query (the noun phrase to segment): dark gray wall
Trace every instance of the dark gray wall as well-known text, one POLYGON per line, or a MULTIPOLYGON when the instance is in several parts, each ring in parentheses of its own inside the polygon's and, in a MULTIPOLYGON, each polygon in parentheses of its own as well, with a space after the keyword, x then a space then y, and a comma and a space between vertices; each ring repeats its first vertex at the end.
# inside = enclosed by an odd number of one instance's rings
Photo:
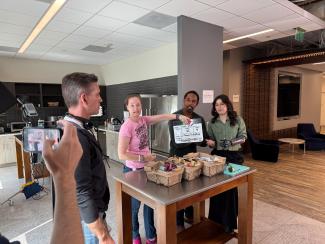
POLYGON ((182 106, 184 93, 189 90, 196 90, 200 96, 200 103, 196 110, 201 115, 206 118, 210 118, 211 104, 202 104, 202 90, 214 90, 214 97, 222 93, 223 63, 223 28, 219 26, 214 25, 184 16, 180 16, 177 18, 178 28, 178 105, 179 109, 182 106))
POLYGON ((166 77, 159 78, 146 80, 127 83, 112 85, 107 86, 107 105, 108 117, 118 117, 119 119, 123 119, 124 100, 128 94, 133 93, 151 94, 164 95, 177 95, 177 76, 170 76, 166 77))

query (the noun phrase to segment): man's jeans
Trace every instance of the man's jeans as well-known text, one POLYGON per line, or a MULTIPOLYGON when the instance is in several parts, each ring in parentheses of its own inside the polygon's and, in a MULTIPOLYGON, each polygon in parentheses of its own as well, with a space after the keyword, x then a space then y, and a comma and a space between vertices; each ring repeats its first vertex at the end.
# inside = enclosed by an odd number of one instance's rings
MULTIPOLYGON (((99 244, 99 241, 97 237, 92 233, 87 224, 83 221, 81 221, 82 227, 84 238, 84 244, 99 244)), ((105 216, 106 217, 105 213, 99 213, 100 217, 102 217, 106 224, 105 216)), ((108 226, 109 231, 110 231, 110 227, 108 226)))
MULTIPOLYGON (((146 205, 144 205, 143 212, 144 217, 144 221, 146 236, 147 239, 152 239, 156 237, 156 230, 154 224, 154 214, 153 209, 146 205)), ((132 213, 132 235, 133 239, 134 239, 140 236, 139 231, 138 213, 141 205, 140 201, 132 197, 131 199, 132 213)), ((124 167, 123 172, 126 173, 132 171, 132 169, 125 166, 124 167)))

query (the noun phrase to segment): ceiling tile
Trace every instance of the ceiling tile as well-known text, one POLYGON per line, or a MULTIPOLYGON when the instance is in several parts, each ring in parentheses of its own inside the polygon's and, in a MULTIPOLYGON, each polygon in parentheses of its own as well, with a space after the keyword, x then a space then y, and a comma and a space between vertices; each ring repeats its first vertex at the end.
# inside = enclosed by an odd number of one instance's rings
POLYGON ((122 0, 119 2, 129 3, 127 4, 133 5, 150 10, 153 10, 171 1, 172 0, 122 0))
POLYGON ((194 0, 201 3, 207 4, 211 6, 216 6, 228 1, 230 0, 194 0))
POLYGON ((281 31, 285 31, 289 29, 291 29, 302 26, 303 25, 307 25, 312 23, 311 21, 297 14, 293 14, 293 15, 288 16, 285 18, 280 19, 265 23, 268 27, 281 31))
POLYGON ((221 25, 225 28, 225 31, 231 31, 232 29, 236 29, 244 27, 248 27, 255 26, 258 24, 254 22, 243 18, 238 16, 233 18, 224 20, 221 25))
POLYGON ((164 28, 161 29, 167 31, 177 33, 177 23, 175 23, 173 24, 168 26, 164 28))
POLYGON ((103 37, 112 32, 113 31, 102 29, 96 28, 94 27, 82 26, 73 33, 76 34, 85 36, 90 37, 99 38, 103 37))
POLYGON ((77 50, 81 49, 90 44, 91 43, 83 43, 70 41, 64 40, 62 41, 55 46, 58 47, 62 49, 79 49, 77 50))
POLYGON ((78 24, 78 25, 82 24, 89 19, 92 15, 93 14, 89 13, 72 9, 66 8, 62 8, 54 18, 54 19, 70 23, 78 24))
POLYGON ((98 13, 98 15, 100 15, 117 19, 125 21, 131 22, 145 15, 151 11, 142 8, 130 5, 125 3, 114 1, 109 5, 98 13))
POLYGON ((23 42, 24 41, 20 41, 16 39, 14 40, 5 40, 0 38, 0 46, 16 47, 16 48, 20 47, 20 46, 23 42))
POLYGON ((244 27, 232 29, 230 29, 231 33, 235 33, 239 35, 245 35, 252 34, 258 32, 263 31, 267 29, 268 29, 268 28, 262 25, 256 24, 256 25, 244 27))
POLYGON ((0 22, 0 33, 9 33, 14 34, 23 35, 27 37, 27 35, 31 32, 31 28, 30 27, 14 25, 15 24, 4 23, 0 22))
POLYGON ((315 23, 311 22, 311 23, 301 25, 300 27, 307 31, 308 32, 310 31, 322 29, 322 26, 319 25, 315 23))
POLYGON ((70 35, 64 39, 64 41, 75 42, 75 43, 90 44, 98 39, 97 37, 91 36, 87 36, 81 35, 74 33, 70 35))
POLYGON ((79 25, 71 23, 64 22, 59 20, 53 19, 54 20, 50 21, 48 25, 46 26, 45 30, 55 31, 59 32, 70 33, 77 29, 79 26, 79 25))
POLYGON ((113 1, 111 0, 70 0, 66 3, 65 7, 82 11, 87 12, 94 14, 101 10, 103 8, 110 4, 113 1))
POLYGON ((271 21, 279 19, 284 18, 293 14, 294 12, 289 9, 278 4, 273 4, 273 5, 257 10, 250 12, 242 16, 246 18, 259 23, 262 24, 267 23, 271 21))
POLYGON ((26 36, 25 35, 21 35, 8 33, 1 33, 0 38, 0 40, 9 41, 16 41, 18 43, 22 43, 26 38, 26 36))
POLYGON ((177 36, 176 33, 168 32, 147 27, 139 25, 132 23, 131 23, 126 26, 120 29, 119 28, 119 32, 136 36, 144 37, 148 38, 167 42, 176 41, 177 36))
POLYGON ((95 16, 87 22, 86 21, 85 26, 88 26, 102 29, 111 30, 115 30, 127 24, 127 22, 103 16, 95 16))
POLYGON ((138 37, 131 35, 126 34, 117 32, 113 32, 115 33, 110 34, 99 40, 96 41, 99 42, 106 43, 121 44, 130 45, 137 41, 139 37, 138 37))
POLYGON ((193 0, 172 0, 166 4, 161 7, 156 9, 155 11, 159 12, 176 17, 180 15, 191 16, 199 12, 210 8, 211 7, 207 5, 193 0))
POLYGON ((222 26, 224 22, 226 22, 227 19, 230 19, 236 17, 235 15, 229 13, 222 10, 219 10, 215 8, 211 8, 207 10, 205 10, 197 14, 193 15, 193 18, 198 19, 202 21, 217 25, 222 26))
POLYGON ((33 43, 40 45, 45 45, 52 46, 56 44, 66 37, 67 35, 67 33, 51 31, 47 30, 45 30, 40 33, 40 34, 35 40, 33 43))
POLYGON ((11 12, 23 14, 30 15, 38 17, 41 17, 45 12, 50 5, 50 4, 44 2, 32 0, 1 0, 0 9, 0 10, 4 10, 8 12, 11 12))
POLYGON ((16 13, 7 11, 8 10, 0 10, 0 22, 7 23, 8 23, 21 26, 34 27, 38 21, 39 19, 39 17, 38 16, 34 16, 23 14, 16 13))
POLYGON ((217 8, 228 12, 233 13, 240 16, 245 14, 271 5, 275 3, 271 0, 245 0, 244 3, 240 4, 238 0, 228 0, 230 1, 225 1, 225 2, 217 6, 217 8))
POLYGON ((267 33, 252 37, 250 38, 256 40, 260 42, 271 41, 269 40, 277 39, 287 36, 285 33, 283 33, 276 31, 271 32, 267 33))

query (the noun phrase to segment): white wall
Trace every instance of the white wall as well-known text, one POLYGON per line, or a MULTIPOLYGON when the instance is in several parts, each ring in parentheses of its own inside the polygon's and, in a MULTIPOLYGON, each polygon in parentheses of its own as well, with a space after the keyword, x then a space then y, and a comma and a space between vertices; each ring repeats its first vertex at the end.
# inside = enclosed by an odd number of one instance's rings
POLYGON ((280 130, 282 129, 296 127, 298 123, 313 123, 316 129, 319 130, 320 122, 321 100, 322 77, 321 73, 314 71, 300 68, 296 67, 282 67, 280 68, 276 68, 274 72, 275 76, 273 80, 274 84, 274 92, 273 107, 274 107, 273 111, 272 130, 280 130), (277 79, 279 70, 284 71, 302 74, 301 94, 300 103, 300 117, 288 120, 277 120, 277 109, 276 111, 277 103, 277 79))
POLYGON ((101 84, 105 84, 103 78, 102 80, 100 66, 94 65, 81 64, 49 61, 8 57, 0 57, 0 81, 9 82, 44 83, 61 83, 64 76, 69 73, 76 72, 81 72, 92 73, 96 74, 99 78, 101 84))
POLYGON ((109 64, 101 66, 101 71, 106 84, 107 85, 119 84, 124 83, 157 78, 175 75, 177 75, 177 44, 173 43, 146 52, 136 56, 125 59, 109 64))

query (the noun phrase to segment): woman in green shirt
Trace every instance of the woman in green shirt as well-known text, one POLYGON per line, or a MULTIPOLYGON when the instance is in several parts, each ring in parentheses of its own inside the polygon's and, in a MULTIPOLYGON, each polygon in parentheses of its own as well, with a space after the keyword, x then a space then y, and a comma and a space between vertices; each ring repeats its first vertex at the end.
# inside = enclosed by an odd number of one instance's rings
MULTIPOLYGON (((234 111, 233 106, 227 95, 219 95, 213 100, 211 113, 213 117, 208 125, 208 133, 211 140, 207 140, 208 145, 213 148, 212 154, 226 157, 226 162, 229 163, 242 164, 244 160, 241 150, 241 144, 244 143, 247 137, 246 128, 245 124, 242 118, 234 111)), ((234 188, 220 194, 211 198, 210 199, 209 219, 210 219, 224 226, 225 232, 233 232, 237 227, 238 203, 238 195, 237 188, 234 188)))

